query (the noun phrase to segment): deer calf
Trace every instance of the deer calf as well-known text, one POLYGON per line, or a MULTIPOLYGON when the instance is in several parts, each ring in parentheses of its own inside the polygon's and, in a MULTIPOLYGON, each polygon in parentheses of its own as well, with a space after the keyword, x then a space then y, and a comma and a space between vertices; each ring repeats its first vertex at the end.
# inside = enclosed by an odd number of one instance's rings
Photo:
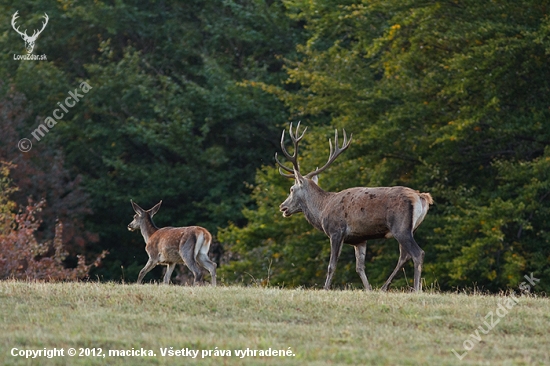
POLYGON ((307 221, 316 228, 322 231, 330 238, 331 252, 326 280, 324 288, 329 290, 343 243, 355 246, 356 268, 366 290, 372 290, 364 270, 366 250, 366 241, 370 239, 389 238, 393 237, 399 242, 400 256, 397 265, 381 289, 386 290, 395 276, 407 261, 412 258, 414 265, 414 291, 421 291, 421 272, 425 253, 414 240, 413 233, 424 219, 433 200, 429 193, 421 193, 406 187, 378 187, 374 188, 360 187, 352 188, 339 192, 326 192, 318 186, 318 175, 328 167, 351 143, 352 135, 348 141, 345 131, 343 145, 339 148, 337 131, 335 131, 335 150, 329 140, 330 151, 327 163, 322 167, 302 176, 297 159, 299 142, 303 137, 307 128, 299 135, 299 122, 294 133, 291 124, 289 134, 294 146, 294 152, 291 156, 284 147, 284 129, 281 140, 282 153, 292 163, 293 169, 284 165, 275 157, 281 175, 295 179, 294 185, 290 188, 290 196, 279 206, 285 218, 302 211, 307 221))
POLYGON ((172 273, 177 263, 184 263, 192 272, 194 276, 194 285, 202 283, 203 274, 197 263, 210 272, 212 286, 216 286, 216 263, 210 260, 208 254, 212 238, 211 234, 204 228, 198 226, 157 228, 153 222, 152 218, 160 208, 162 201, 149 210, 145 210, 131 200, 135 213, 133 221, 128 226, 128 230, 133 231, 139 229, 146 243, 146 249, 149 259, 144 268, 140 271, 137 282, 142 283, 143 277, 158 264, 166 265, 167 269, 164 278, 164 283, 169 284, 172 273))

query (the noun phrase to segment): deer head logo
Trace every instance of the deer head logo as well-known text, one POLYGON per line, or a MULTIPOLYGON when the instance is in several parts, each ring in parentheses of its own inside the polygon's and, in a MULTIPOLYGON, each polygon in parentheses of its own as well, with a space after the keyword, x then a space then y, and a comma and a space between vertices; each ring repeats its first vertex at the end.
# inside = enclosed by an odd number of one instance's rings
POLYGON ((43 25, 41 30, 34 30, 33 35, 28 37, 27 33, 27 29, 23 32, 19 31, 19 27, 16 28, 15 22, 18 17, 18 10, 12 17, 11 25, 16 32, 21 35, 25 43, 26 48, 28 53, 32 53, 37 38, 45 28, 47 24, 49 19, 47 14, 44 15, 45 22, 42 23, 43 25))

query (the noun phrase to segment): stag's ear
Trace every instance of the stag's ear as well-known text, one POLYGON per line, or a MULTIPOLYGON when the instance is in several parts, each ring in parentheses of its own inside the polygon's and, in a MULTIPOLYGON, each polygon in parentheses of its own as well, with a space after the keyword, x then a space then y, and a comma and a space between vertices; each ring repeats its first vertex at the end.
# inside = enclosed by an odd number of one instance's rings
POLYGON ((162 203, 162 199, 161 201, 148 211, 151 217, 153 217, 158 211, 159 210, 162 203))
POLYGON ((315 175, 311 178, 312 180, 315 184, 319 185, 319 176, 317 175, 315 175))
POLYGON ((141 216, 145 211, 137 204, 131 200, 131 203, 134 210, 137 214, 141 216))

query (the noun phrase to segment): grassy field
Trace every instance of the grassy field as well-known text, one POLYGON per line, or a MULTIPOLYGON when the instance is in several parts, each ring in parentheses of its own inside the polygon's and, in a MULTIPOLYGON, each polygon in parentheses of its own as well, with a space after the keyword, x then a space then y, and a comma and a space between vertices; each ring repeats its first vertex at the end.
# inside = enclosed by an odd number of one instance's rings
POLYGON ((149 285, 125 285, 110 283, 70 283, 53 284, 0 281, 0 365, 30 364, 35 365, 139 365, 191 364, 210 365, 371 365, 471 365, 476 364, 515 365, 550 364, 550 298, 517 297, 517 303, 509 297, 460 294, 342 291, 296 290, 232 287, 192 287, 149 285), (25 352, 63 348, 64 356, 25 358, 25 352), (127 350, 139 354, 141 349, 150 350, 155 356, 120 356, 109 354, 109 350, 127 350), (197 357, 162 355, 162 349, 198 351, 197 357), (257 351, 242 358, 234 352, 248 349, 257 351), (283 357, 264 354, 270 350, 285 350, 283 357), (75 348, 77 356, 68 356, 69 348, 75 348), (494 326, 490 331, 484 322, 494 326))

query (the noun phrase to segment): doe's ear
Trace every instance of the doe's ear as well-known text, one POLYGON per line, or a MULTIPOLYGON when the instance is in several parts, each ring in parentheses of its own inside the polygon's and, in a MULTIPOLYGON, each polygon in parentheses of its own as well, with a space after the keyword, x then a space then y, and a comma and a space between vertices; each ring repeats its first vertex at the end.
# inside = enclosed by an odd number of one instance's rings
POLYGON ((136 203, 131 200, 131 203, 134 210, 137 214, 141 216, 145 211, 136 203))
POLYGON ((156 213, 157 213, 160 208, 160 207, 162 203, 162 199, 161 201, 148 211, 148 212, 152 218, 156 213))

